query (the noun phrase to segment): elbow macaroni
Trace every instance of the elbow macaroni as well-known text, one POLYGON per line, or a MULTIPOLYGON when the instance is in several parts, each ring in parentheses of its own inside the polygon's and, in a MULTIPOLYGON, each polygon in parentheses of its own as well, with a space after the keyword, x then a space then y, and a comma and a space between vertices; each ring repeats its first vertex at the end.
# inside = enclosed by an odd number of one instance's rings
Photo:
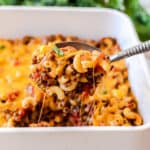
POLYGON ((99 48, 102 52, 95 51, 91 52, 84 50, 78 50, 73 47, 65 47, 60 49, 64 52, 64 56, 59 56, 53 49, 56 42, 75 40, 80 41, 81 39, 69 36, 65 37, 61 35, 53 35, 45 38, 33 37, 26 37, 22 39, 10 40, 0 39, 0 45, 4 45, 0 51, 1 56, 0 61, 1 66, 0 71, 1 75, 0 80, 0 127, 25 127, 70 126, 87 126, 91 125, 96 126, 134 126, 141 125, 143 122, 142 118, 138 111, 138 105, 130 87, 127 69, 123 60, 116 62, 110 64, 105 55, 111 55, 119 51, 120 49, 115 39, 111 38, 104 38, 99 41, 81 40, 99 48), (30 66, 32 60, 32 65, 30 66))

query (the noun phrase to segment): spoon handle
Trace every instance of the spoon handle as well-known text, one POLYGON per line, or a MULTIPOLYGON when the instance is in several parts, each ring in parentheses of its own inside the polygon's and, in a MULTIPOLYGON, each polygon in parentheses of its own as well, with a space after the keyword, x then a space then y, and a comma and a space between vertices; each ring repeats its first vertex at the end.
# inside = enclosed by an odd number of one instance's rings
POLYGON ((110 56, 110 58, 109 58, 111 62, 113 62, 119 60, 123 58, 125 58, 136 55, 142 53, 144 53, 150 51, 150 40, 148 41, 147 41, 131 48, 129 48, 114 55, 110 56))

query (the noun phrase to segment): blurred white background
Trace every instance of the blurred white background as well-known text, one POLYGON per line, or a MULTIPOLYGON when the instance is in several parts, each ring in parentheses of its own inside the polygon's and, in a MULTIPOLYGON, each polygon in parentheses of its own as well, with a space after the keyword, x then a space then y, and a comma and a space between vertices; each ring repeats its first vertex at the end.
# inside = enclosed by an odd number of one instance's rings
POLYGON ((140 0, 142 5, 150 12, 150 0, 140 0))

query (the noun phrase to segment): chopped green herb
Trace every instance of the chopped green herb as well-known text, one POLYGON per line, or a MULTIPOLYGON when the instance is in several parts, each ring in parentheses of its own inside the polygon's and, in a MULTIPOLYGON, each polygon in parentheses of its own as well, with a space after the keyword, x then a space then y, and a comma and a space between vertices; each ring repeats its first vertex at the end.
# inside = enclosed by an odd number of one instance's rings
POLYGON ((5 47, 5 45, 0 45, 0 50, 4 49, 5 47))
POLYGON ((102 94, 106 95, 104 94, 107 94, 107 90, 103 90, 102 93, 102 94))
POLYGON ((62 56, 64 56, 64 52, 55 45, 53 50, 59 55, 62 56))

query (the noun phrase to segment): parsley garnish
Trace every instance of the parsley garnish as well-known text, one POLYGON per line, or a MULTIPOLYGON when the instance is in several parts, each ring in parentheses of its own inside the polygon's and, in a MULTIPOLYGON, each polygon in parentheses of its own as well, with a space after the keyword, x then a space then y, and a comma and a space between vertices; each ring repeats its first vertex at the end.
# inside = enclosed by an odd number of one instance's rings
POLYGON ((4 49, 5 47, 5 45, 0 45, 0 50, 4 49))
POLYGON ((59 55, 62 56, 64 56, 64 52, 55 45, 53 50, 59 55))

